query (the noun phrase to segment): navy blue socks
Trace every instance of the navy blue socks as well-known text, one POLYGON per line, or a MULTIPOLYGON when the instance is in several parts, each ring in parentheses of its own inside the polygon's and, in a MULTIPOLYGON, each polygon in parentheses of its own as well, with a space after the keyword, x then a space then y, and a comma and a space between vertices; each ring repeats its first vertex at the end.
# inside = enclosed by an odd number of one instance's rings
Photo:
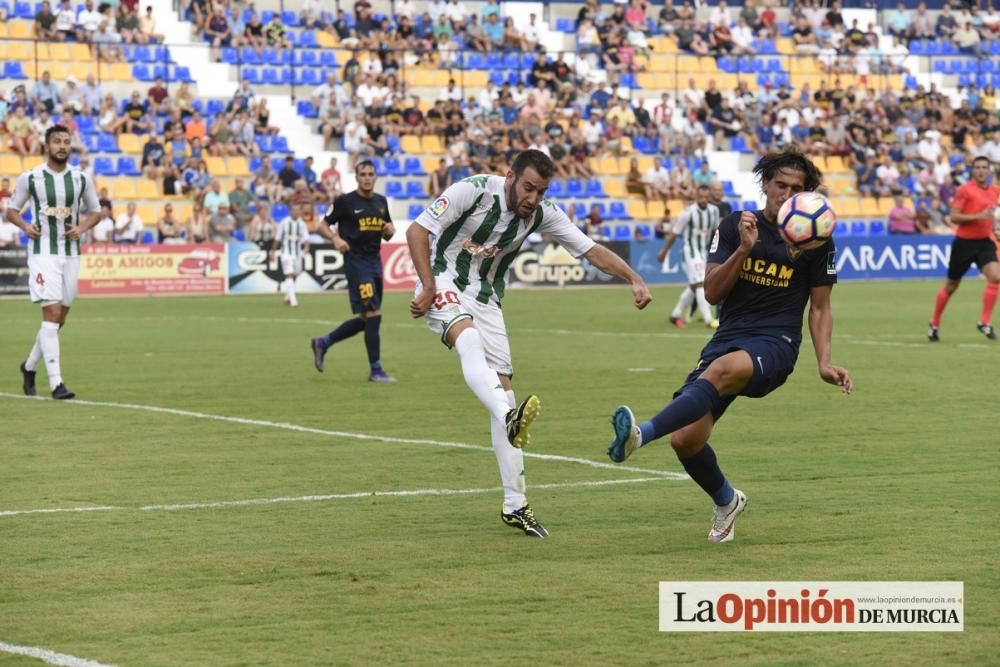
POLYGON ((669 434, 697 421, 723 404, 724 400, 714 386, 708 380, 698 379, 684 389, 680 396, 674 399, 662 410, 650 420, 640 424, 643 445, 669 434))
POLYGON ((380 331, 381 315, 365 319, 364 328, 364 337, 370 365, 372 370, 380 369, 380 331))
POLYGON ((678 458, 688 474, 706 493, 712 497, 715 504, 721 506, 728 505, 734 497, 734 491, 719 467, 716 456, 710 445, 706 443, 702 449, 692 457, 685 459, 678 458))
POLYGON ((328 347, 338 342, 351 337, 366 329, 365 320, 359 317, 345 321, 336 329, 330 332, 324 339, 324 344, 328 347))

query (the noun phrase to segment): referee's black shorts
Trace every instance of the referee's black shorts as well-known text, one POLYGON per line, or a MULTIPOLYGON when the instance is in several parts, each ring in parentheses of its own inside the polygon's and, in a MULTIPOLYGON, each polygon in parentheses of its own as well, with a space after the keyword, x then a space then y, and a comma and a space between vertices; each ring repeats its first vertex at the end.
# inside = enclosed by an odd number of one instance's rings
POLYGON ((973 239, 955 238, 952 246, 948 269, 948 280, 960 281, 974 262, 981 271, 988 263, 998 261, 996 245, 992 239, 973 239))

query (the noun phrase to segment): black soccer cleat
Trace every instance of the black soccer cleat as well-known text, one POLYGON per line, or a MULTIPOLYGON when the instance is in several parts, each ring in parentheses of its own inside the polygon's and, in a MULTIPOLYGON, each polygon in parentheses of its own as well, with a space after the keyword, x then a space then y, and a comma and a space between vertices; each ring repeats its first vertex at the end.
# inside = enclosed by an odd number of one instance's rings
POLYGON ((23 361, 20 366, 20 371, 23 377, 22 387, 24 395, 29 396, 35 396, 37 393, 35 381, 36 377, 36 371, 28 371, 23 361))
POLYGON ((324 360, 327 347, 322 337, 312 338, 310 345, 312 353, 313 351, 314 364, 318 372, 324 372, 324 360))
POLYGON ((997 340, 997 335, 994 329, 991 324, 984 324, 977 321, 977 329, 987 338, 991 340, 997 340))
POLYGON ((928 331, 927 335, 929 342, 940 342, 939 333, 939 328, 929 324, 928 327, 928 331))
POLYGON ((537 418, 540 411, 540 399, 534 395, 530 395, 516 407, 510 410, 505 417, 505 424, 509 443, 514 447, 521 449, 527 446, 530 442, 529 428, 537 418))
POLYGON ((521 508, 509 514, 501 510, 501 518, 503 522, 509 526, 522 530, 527 536, 531 537, 544 538, 549 536, 549 532, 537 521, 530 506, 526 504, 521 508))
POLYGON ((58 400, 67 400, 75 397, 75 393, 68 389, 64 383, 60 383, 52 392, 52 398, 58 400))

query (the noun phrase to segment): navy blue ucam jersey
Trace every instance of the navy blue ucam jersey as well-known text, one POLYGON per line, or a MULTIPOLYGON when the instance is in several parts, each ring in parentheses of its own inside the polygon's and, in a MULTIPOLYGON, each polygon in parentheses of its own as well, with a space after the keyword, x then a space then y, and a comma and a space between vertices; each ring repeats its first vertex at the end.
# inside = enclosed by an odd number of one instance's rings
POLYGON ((357 259, 379 259, 383 229, 386 224, 391 224, 388 202, 384 196, 375 193, 369 198, 361 197, 356 190, 337 197, 325 217, 325 224, 330 225, 338 225, 338 233, 350 246, 350 250, 345 257, 345 263, 357 259))
MULTIPOLYGON (((785 338, 797 348, 801 342, 804 311, 813 287, 837 283, 834 242, 832 238, 819 248, 803 251, 788 246, 781 238, 775 224, 766 220, 761 211, 756 211, 758 240, 740 270, 738 278, 732 290, 719 304, 720 326, 712 340, 718 342, 750 335, 767 335, 785 338)), ((710 246, 708 263, 724 263, 740 246, 738 224, 741 212, 735 211, 722 221, 710 246)))

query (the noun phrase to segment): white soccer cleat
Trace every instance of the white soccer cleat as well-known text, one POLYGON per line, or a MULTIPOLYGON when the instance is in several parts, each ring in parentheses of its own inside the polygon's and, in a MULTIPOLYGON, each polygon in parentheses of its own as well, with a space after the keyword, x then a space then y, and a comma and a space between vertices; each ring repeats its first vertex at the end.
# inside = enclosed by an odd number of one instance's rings
POLYGON ((738 489, 734 489, 734 498, 729 505, 715 508, 713 523, 708 536, 708 541, 715 543, 732 541, 735 533, 734 528, 735 521, 745 509, 748 501, 746 495, 738 489))

